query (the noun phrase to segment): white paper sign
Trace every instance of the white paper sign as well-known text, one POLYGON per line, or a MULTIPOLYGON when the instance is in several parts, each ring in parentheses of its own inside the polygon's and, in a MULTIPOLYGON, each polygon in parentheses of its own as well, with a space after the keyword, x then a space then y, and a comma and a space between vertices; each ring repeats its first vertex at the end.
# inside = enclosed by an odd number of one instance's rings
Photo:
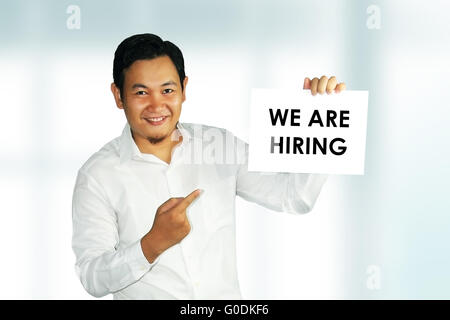
POLYGON ((312 96, 310 90, 288 89, 253 89, 252 94, 250 120, 249 161, 249 171, 312 173, 343 174, 364 175, 364 168, 368 103, 368 91, 346 91, 336 94, 327 94, 312 96))

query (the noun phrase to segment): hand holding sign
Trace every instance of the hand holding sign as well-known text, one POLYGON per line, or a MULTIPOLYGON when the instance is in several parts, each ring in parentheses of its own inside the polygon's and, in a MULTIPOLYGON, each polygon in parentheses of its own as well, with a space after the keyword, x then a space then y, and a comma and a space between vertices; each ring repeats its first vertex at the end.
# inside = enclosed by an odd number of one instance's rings
POLYGON ((348 174, 364 174, 364 164, 368 95, 368 91, 352 91, 340 92, 346 89, 344 83, 337 84, 336 77, 328 78, 324 76, 320 79, 316 78, 312 80, 305 78, 304 89, 311 89, 311 93, 299 90, 253 89, 252 94, 249 166, 249 171, 284 172, 313 173, 348 174), (337 95, 330 95, 332 91, 341 93, 337 95), (322 95, 325 91, 329 95, 322 95))
POLYGON ((330 94, 333 92, 338 93, 346 89, 345 83, 340 83, 338 84, 335 76, 333 76, 329 79, 325 76, 323 76, 319 79, 314 77, 312 81, 307 77, 304 81, 303 89, 310 89, 313 96, 317 94, 317 93, 322 94, 326 92, 330 94))

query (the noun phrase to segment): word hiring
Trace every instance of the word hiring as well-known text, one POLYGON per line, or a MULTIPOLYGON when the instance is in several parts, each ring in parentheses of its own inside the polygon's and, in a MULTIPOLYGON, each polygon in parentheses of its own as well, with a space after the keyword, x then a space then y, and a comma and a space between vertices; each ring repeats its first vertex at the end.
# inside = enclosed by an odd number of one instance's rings
MULTIPOLYGON (((275 153, 275 148, 277 148, 279 154, 317 154, 319 150, 325 156, 328 150, 335 155, 342 155, 346 152, 345 139, 338 137, 329 140, 325 137, 321 139, 314 137, 277 137, 271 136, 271 153, 275 153)), ((334 110, 321 110, 326 115, 322 116, 320 110, 316 109, 313 112, 308 122, 308 127, 316 126, 325 127, 333 127, 348 128, 349 124, 345 122, 349 120, 349 110, 341 110, 338 112, 334 110)), ((274 109, 269 108, 270 118, 272 126, 277 126, 279 121, 281 126, 285 126, 288 118, 290 118, 290 126, 300 126, 300 109, 285 109, 283 114, 279 108, 274 113, 274 109)))

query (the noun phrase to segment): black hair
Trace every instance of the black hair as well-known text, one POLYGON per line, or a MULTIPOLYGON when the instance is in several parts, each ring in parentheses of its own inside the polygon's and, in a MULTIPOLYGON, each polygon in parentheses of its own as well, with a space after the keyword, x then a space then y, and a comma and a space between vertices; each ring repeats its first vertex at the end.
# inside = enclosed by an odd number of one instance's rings
POLYGON ((183 81, 185 77, 184 60, 181 50, 176 45, 169 41, 163 41, 159 36, 148 33, 131 36, 122 41, 116 49, 113 64, 113 77, 115 85, 119 88, 122 97, 123 97, 124 73, 136 60, 143 60, 152 59, 163 56, 168 56, 174 64, 179 76, 182 90, 184 90, 183 81))

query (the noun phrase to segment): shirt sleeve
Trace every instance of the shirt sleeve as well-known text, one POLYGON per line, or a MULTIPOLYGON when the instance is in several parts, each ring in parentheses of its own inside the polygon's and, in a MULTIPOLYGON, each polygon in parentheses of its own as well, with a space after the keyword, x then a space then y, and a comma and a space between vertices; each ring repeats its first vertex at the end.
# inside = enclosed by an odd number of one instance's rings
POLYGON ((124 248, 117 249, 119 244, 119 235, 116 215, 100 185, 91 177, 80 171, 78 175, 74 190, 72 202, 72 214, 73 226, 72 247, 76 257, 75 268, 80 280, 87 292, 96 297, 101 297, 125 288, 138 280, 156 264, 159 259, 150 264, 143 254, 139 240, 124 248))
POLYGON ((249 201, 256 203, 272 210, 297 214, 306 213, 311 212, 323 186, 327 179, 328 175, 324 174, 292 173, 248 172, 248 159, 249 145, 236 137, 238 141, 236 145, 241 146, 239 151, 240 157, 236 182, 236 191, 237 195, 249 201))

